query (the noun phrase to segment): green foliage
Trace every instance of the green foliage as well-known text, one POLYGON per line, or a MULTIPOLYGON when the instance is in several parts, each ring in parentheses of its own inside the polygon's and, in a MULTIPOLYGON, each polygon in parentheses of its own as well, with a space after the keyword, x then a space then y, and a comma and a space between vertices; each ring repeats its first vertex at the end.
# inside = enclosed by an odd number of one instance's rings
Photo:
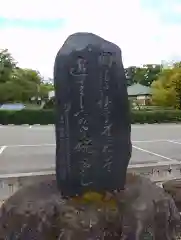
POLYGON ((8 51, 9 50, 5 49, 0 51, 0 83, 6 83, 4 82, 9 81, 12 75, 13 69, 15 69, 17 64, 11 55, 8 51))
MULTIPOLYGON (((29 125, 38 124, 44 125, 49 124, 54 124, 55 122, 55 113, 53 110, 37 109, 24 109, 20 111, 12 111, 0 110, 0 124, 8 125, 9 124, 21 125, 22 124, 31 124, 29 125)), ((177 122, 181 122, 181 111, 177 110, 164 110, 150 111, 142 110, 140 111, 132 111, 131 115, 132 121, 132 123, 142 123, 140 124, 147 123, 164 123, 177 122)))
POLYGON ((140 124, 147 123, 151 124, 154 123, 168 123, 181 122, 181 111, 177 110, 167 110, 149 111, 145 111, 141 110, 143 111, 132 111, 132 115, 131 113, 132 119, 132 123, 142 123, 140 124))
POLYGON ((55 97, 52 97, 51 99, 46 102, 43 108, 44 109, 53 109, 55 105, 55 97))
POLYGON ((53 90, 54 90, 54 89, 53 85, 49 84, 45 83, 47 84, 41 83, 39 87, 39 95, 42 99, 47 100, 48 98, 48 93, 53 90))
POLYGON ((125 69, 125 73, 128 83, 128 85, 131 85, 135 83, 139 83, 146 86, 150 86, 154 80, 156 80, 158 76, 161 71, 162 67, 162 65, 156 64, 148 64, 141 67, 132 66, 125 69))
POLYGON ((179 67, 175 67, 174 70, 174 72, 172 78, 173 87, 175 91, 176 95, 176 102, 175 106, 177 109, 181 109, 181 70, 180 65, 179 67))
POLYGON ((31 69, 25 69, 19 68, 18 69, 17 64, 7 49, 5 50, 0 51, 0 103, 13 102, 30 102, 32 98, 35 100, 40 99, 44 100, 48 98, 48 92, 53 88, 53 84, 45 84, 39 72, 31 69))
POLYGON ((24 109, 20 111, 18 111, 0 110, 0 124, 6 125, 11 124, 19 125, 24 124, 30 124, 28 125, 38 124, 45 125, 50 124, 54 124, 55 120, 54 111, 52 110, 44 110, 36 109, 38 110, 32 109, 24 109))
POLYGON ((165 106, 173 106, 178 109, 181 109, 181 69, 180 65, 175 64, 172 68, 164 69, 159 75, 157 80, 152 83, 153 103, 158 105, 165 106))

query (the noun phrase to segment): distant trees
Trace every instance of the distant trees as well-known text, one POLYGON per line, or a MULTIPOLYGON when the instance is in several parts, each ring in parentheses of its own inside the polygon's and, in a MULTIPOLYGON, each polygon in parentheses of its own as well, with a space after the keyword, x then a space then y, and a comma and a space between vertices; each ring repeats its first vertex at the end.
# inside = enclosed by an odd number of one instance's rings
POLYGON ((125 74, 128 82, 128 86, 133 84, 135 83, 139 83, 146 86, 150 86, 152 89, 152 96, 153 104, 162 106, 167 107, 167 106, 172 107, 179 109, 181 109, 181 62, 176 62, 168 66, 167 68, 166 68, 161 65, 157 64, 149 64, 145 65, 142 67, 138 67, 132 66, 125 69, 125 74))
POLYGON ((163 69, 156 80, 152 83, 153 95, 153 102, 158 105, 167 106, 172 106, 178 109, 181 109, 181 63, 174 63, 172 67, 165 69, 163 69))
POLYGON ((43 78, 40 74, 40 73, 34 70, 30 69, 24 69, 17 67, 17 63, 7 49, 0 51, 0 103, 11 102, 28 102, 32 100, 30 99, 39 99, 37 98, 46 99, 48 96, 48 92, 53 88, 52 84, 48 83, 45 84, 43 78))
POLYGON ((158 76, 161 71, 162 67, 162 65, 156 64, 148 64, 141 67, 131 66, 125 69, 125 73, 128 83, 128 85, 131 85, 135 83, 139 83, 146 86, 150 86, 154 80, 156 80, 158 76))
MULTIPOLYGON (((51 79, 49 79, 46 82, 37 70, 29 69, 19 68, 17 63, 11 54, 7 49, 2 49, 4 50, 0 50, 0 103, 11 102, 29 102, 39 100, 47 100, 49 91, 53 90, 53 85, 51 79)), ((177 62, 166 68, 165 68, 160 64, 147 64, 141 67, 131 66, 125 69, 125 73, 127 80, 127 86, 131 85, 135 83, 139 83, 146 86, 151 86, 153 95, 152 96, 154 105, 168 106, 172 106, 178 109, 181 109, 181 62, 177 62)), ((54 104, 54 98, 50 104, 54 104)))

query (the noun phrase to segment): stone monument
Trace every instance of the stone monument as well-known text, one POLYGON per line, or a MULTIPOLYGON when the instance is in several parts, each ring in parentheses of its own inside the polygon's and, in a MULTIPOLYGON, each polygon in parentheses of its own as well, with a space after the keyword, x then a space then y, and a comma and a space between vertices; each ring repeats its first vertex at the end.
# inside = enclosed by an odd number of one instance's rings
POLYGON ((88 33, 77 33, 68 38, 56 57, 55 66, 55 72, 56 126, 56 179, 51 176, 23 187, 7 200, 0 209, 0 240, 8 239, 31 240, 86 240, 91 239, 118 240, 143 240, 147 239, 164 240, 177 240, 180 234, 180 216, 173 200, 164 190, 146 178, 132 173, 126 173, 131 153, 130 128, 130 121, 126 81, 123 68, 120 49, 115 45, 106 41, 95 35, 88 33))
POLYGON ((131 155, 131 142, 130 137, 131 129, 126 79, 122 62, 121 50, 118 46, 105 40, 98 36, 91 33, 77 33, 68 37, 56 57, 54 71, 55 94, 56 104, 56 170, 58 186, 64 196, 71 196, 80 195, 84 192, 88 191, 101 192, 124 189, 127 168, 131 155))

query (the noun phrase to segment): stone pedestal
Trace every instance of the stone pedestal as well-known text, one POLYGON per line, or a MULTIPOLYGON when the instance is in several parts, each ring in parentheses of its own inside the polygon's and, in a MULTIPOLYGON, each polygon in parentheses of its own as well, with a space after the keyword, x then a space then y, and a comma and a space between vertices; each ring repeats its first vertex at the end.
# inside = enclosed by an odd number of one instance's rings
POLYGON ((173 200, 163 189, 157 186, 147 179, 142 177, 131 174, 127 174, 127 181, 125 191, 121 192, 107 193, 102 198, 99 194, 87 192, 83 197, 63 200, 57 188, 55 179, 49 180, 25 187, 20 190, 7 200, 0 210, 0 239, 43 240, 52 240, 56 239, 71 240, 104 239, 110 240, 119 239, 141 240, 143 239, 168 240, 175 239, 176 231, 179 226, 180 216, 173 200))
POLYGON ((164 190, 172 196, 179 211, 180 213, 181 211, 181 180, 179 179, 174 179, 176 180, 171 180, 164 183, 163 186, 164 190))

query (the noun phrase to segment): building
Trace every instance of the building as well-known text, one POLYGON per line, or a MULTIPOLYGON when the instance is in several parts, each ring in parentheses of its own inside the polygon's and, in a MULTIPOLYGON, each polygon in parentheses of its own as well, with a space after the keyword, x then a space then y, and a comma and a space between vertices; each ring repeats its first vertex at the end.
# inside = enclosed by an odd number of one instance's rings
POLYGON ((136 102, 142 105, 148 105, 151 101, 152 95, 151 88, 140 84, 139 83, 131 85, 127 88, 129 99, 136 100, 138 101, 136 102))
MULTIPOLYGON (((138 83, 133 85, 132 85, 127 88, 129 99, 138 100, 138 103, 142 105, 148 105, 151 100, 151 96, 152 96, 151 92, 151 88, 140 84, 138 83)), ((54 91, 50 91, 49 94, 49 99, 53 98, 55 96, 55 92, 54 91)))

